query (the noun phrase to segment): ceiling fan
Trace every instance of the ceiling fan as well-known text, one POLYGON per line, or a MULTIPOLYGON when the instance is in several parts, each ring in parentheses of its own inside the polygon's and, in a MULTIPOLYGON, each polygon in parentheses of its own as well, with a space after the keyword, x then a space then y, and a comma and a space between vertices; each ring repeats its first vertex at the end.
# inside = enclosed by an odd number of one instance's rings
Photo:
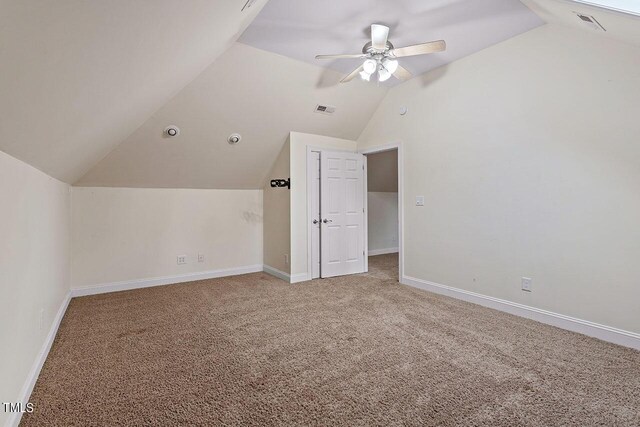
POLYGON ((372 40, 363 46, 362 54, 317 55, 315 59, 344 59, 361 58, 365 59, 364 63, 351 73, 341 80, 341 84, 351 81, 359 74, 364 81, 370 81, 372 75, 377 72, 378 76, 378 81, 383 82, 389 79, 392 75, 398 79, 404 81, 409 79, 413 76, 409 71, 399 65, 397 58, 441 52, 446 49, 446 44, 444 40, 435 41, 399 48, 395 48, 392 43, 388 40, 389 31, 389 27, 377 24, 371 25, 371 32, 372 40))

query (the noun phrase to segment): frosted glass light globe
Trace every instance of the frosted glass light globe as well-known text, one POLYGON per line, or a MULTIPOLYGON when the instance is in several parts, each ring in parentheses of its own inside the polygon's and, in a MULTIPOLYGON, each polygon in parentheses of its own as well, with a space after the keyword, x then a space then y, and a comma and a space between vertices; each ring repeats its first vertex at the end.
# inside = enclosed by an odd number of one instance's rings
POLYGON ((380 67, 380 69, 378 73, 379 75, 379 81, 382 82, 386 81, 387 80, 391 77, 391 73, 385 68, 384 67, 380 67))
POLYGON ((398 68, 398 62, 399 61, 390 59, 386 58, 388 59, 383 60, 382 64, 391 74, 395 73, 398 68))
POLYGON ((377 62, 373 59, 369 59, 364 62, 363 66, 363 70, 368 74, 373 74, 376 70, 377 66, 377 62))

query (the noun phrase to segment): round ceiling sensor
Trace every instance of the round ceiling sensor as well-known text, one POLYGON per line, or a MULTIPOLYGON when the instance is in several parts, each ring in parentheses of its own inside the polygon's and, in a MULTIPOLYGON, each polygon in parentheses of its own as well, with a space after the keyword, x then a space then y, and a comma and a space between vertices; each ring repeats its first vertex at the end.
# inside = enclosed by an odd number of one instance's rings
POLYGON ((171 126, 167 126, 164 130, 164 134, 168 136, 169 137, 176 137, 180 135, 180 130, 177 126, 173 125, 169 125, 171 126))
POLYGON ((229 144, 233 145, 238 144, 241 140, 242 138, 240 134, 234 133, 229 136, 227 140, 229 144))

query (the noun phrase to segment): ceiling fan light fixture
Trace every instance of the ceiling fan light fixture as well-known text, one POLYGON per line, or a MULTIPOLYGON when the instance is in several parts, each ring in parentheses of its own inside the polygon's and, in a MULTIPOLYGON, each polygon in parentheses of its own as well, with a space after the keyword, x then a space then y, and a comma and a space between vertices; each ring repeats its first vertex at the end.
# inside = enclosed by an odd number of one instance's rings
POLYGON ((382 62, 382 66, 392 74, 394 74, 398 68, 399 63, 398 62, 398 61, 393 59, 385 58, 382 62))
POLYGON ((374 73, 376 71, 377 67, 377 62, 372 59, 368 59, 364 62, 363 67, 363 71, 370 75, 374 73))
POLYGON ((370 82, 371 74, 363 70, 363 71, 360 72, 360 75, 362 79, 363 80, 368 82, 369 80, 370 82))
POLYGON ((359 75, 363 80, 370 81, 372 75, 377 74, 377 81, 382 82, 389 80, 392 76, 401 81, 406 81, 412 78, 412 74, 398 63, 396 58, 400 58, 430 54, 446 51, 446 43, 443 39, 397 48, 389 40, 389 27, 379 24, 372 24, 371 29, 371 40, 363 46, 362 53, 352 54, 322 55, 317 55, 316 59, 328 60, 335 59, 364 59, 364 63, 343 78, 340 83, 348 83, 359 75))
POLYGON ((380 82, 384 82, 388 80, 391 76, 392 75, 391 72, 382 66, 381 66, 378 73, 378 78, 380 82))

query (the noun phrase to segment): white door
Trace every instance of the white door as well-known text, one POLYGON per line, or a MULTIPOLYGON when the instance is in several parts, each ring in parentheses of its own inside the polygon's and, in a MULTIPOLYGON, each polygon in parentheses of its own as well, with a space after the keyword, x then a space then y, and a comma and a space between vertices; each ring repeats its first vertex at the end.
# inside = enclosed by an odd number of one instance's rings
POLYGON ((312 279, 320 278, 320 221, 321 217, 320 210, 320 152, 315 151, 310 153, 312 155, 308 166, 312 168, 311 177, 312 181, 311 186, 312 191, 311 198, 311 211, 312 231, 311 235, 312 253, 312 279))
POLYGON ((321 227, 321 274, 322 278, 365 272, 364 255, 364 156, 360 154, 343 152, 334 152, 322 151, 321 156, 320 180, 321 186, 320 210, 322 222, 321 227))

